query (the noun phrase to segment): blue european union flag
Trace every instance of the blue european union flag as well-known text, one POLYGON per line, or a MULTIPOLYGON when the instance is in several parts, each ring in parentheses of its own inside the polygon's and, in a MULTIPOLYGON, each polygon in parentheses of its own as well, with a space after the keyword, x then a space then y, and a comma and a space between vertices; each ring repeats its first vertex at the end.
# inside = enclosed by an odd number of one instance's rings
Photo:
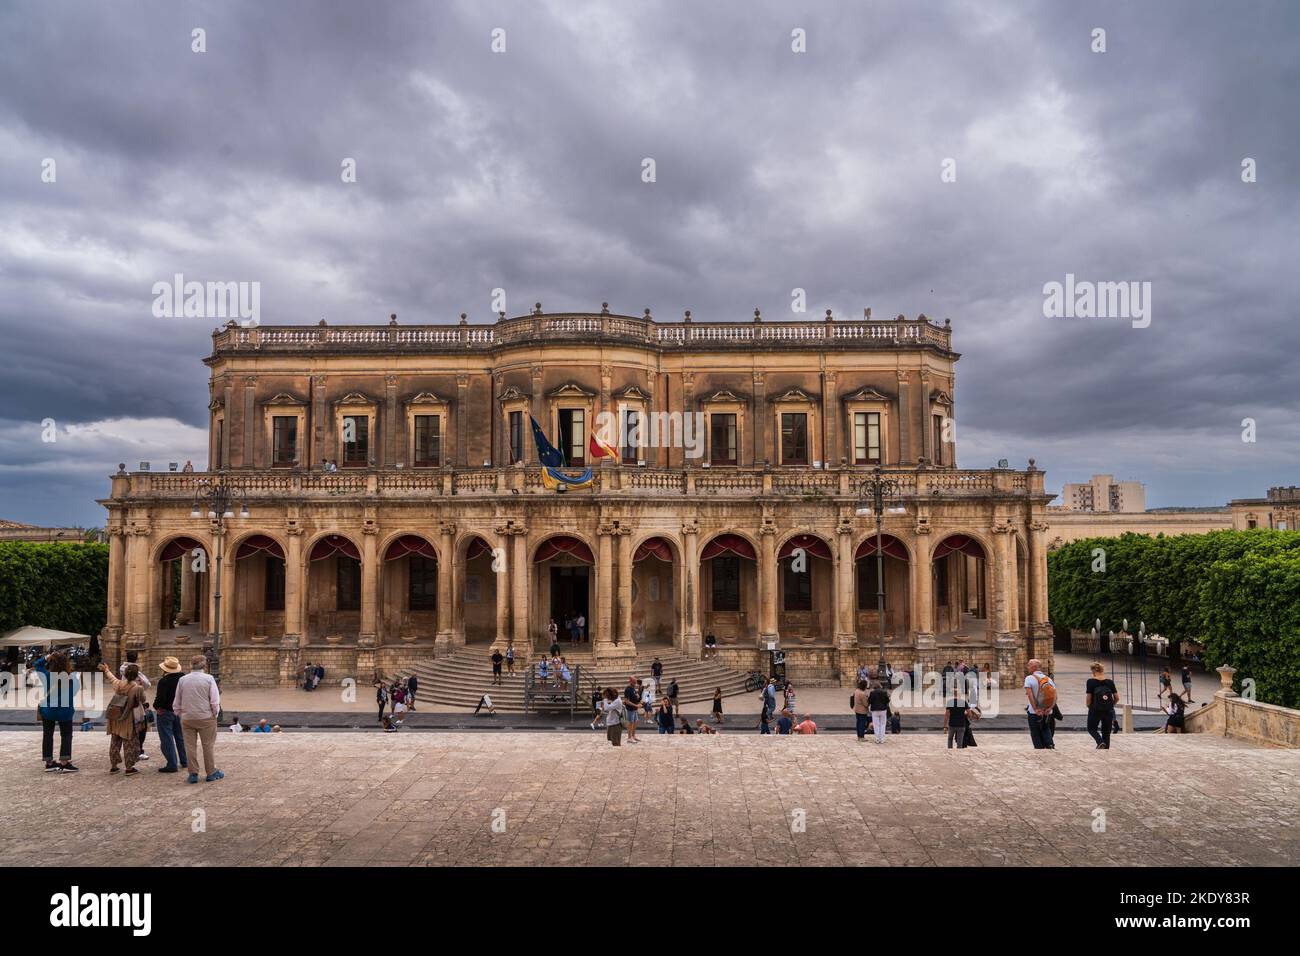
POLYGON ((530 416, 531 425, 539 460, 542 465, 549 467, 558 468, 564 466, 564 460, 561 452, 552 445, 544 434, 538 422, 535 417, 530 416))

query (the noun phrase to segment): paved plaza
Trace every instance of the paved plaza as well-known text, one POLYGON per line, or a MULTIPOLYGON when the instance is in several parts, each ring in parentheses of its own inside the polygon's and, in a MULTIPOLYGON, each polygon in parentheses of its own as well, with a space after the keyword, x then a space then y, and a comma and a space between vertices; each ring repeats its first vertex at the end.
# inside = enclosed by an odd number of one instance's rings
POLYGON ((445 865, 772 865, 1095 865, 1214 866, 1243 864, 1294 865, 1300 858, 1300 752, 1255 747, 1215 736, 1124 735, 1110 752, 1098 752, 1084 734, 1062 735, 1057 752, 1033 751, 1025 734, 985 734, 975 750, 947 751, 939 733, 901 735, 880 746, 846 735, 780 738, 729 732, 714 736, 644 736, 640 745, 611 748, 600 735, 541 733, 290 733, 271 735, 219 735, 217 759, 227 778, 208 785, 156 773, 157 753, 134 778, 107 775, 107 737, 101 733, 76 734, 77 775, 42 774, 37 733, 0 732, 0 865, 445 865))

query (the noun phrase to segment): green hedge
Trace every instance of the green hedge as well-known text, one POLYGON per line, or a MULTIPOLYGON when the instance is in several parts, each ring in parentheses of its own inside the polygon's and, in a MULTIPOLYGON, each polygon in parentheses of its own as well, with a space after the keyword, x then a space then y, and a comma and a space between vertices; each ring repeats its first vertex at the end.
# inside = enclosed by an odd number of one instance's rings
POLYGON ((103 544, 4 542, 0 544, 0 634, 26 624, 97 636, 106 621, 109 548, 103 544))
POLYGON ((1089 630, 1100 617, 1103 631, 1118 630, 1126 617, 1133 632, 1144 621, 1149 633, 1158 633, 1174 641, 1191 640, 1203 643, 1205 664, 1212 668, 1226 663, 1238 669, 1238 678, 1253 678, 1258 699, 1290 706, 1300 705, 1300 551, 1300 533, 1262 530, 1226 531, 1168 537, 1127 534, 1117 538, 1095 538, 1075 541, 1048 555, 1050 615, 1054 627, 1089 630), (1094 572, 1094 550, 1105 550, 1105 571, 1094 572))

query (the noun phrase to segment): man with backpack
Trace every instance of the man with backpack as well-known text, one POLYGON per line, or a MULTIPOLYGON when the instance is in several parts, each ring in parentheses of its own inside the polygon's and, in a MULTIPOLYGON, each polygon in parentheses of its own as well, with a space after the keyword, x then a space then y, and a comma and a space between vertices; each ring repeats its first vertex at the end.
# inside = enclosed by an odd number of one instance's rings
POLYGON ((1028 704, 1026 709, 1029 732, 1035 749, 1055 749, 1051 721, 1051 716, 1057 701, 1056 685, 1052 679, 1043 673, 1041 660, 1032 659, 1027 662, 1027 675, 1024 682, 1024 686, 1028 704))
POLYGON ((1100 662, 1095 662, 1090 666, 1091 676, 1086 683, 1085 700, 1088 709, 1087 722, 1087 730, 1097 744, 1097 749, 1109 749, 1116 705, 1119 699, 1119 693, 1113 681, 1105 676, 1104 667, 1100 662))

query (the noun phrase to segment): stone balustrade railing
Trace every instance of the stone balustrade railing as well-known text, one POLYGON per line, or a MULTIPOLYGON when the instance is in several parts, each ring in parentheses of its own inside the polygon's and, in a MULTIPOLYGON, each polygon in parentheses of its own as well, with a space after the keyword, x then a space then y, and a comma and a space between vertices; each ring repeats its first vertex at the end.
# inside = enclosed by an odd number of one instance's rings
MULTIPOLYGON (((537 466, 505 468, 408 470, 404 469, 361 469, 332 472, 289 470, 174 473, 121 472, 113 476, 112 498, 192 500, 221 478, 237 497, 326 499, 339 497, 362 498, 419 499, 440 496, 481 496, 546 493, 537 466)), ((573 493, 657 497, 670 496, 731 497, 858 498, 861 482, 871 476, 866 470, 708 467, 669 468, 609 466, 595 469, 596 479, 591 489, 573 489, 573 493)), ((902 498, 1043 496, 1043 471, 906 469, 890 468, 884 473, 897 482, 902 498)))
POLYGON ((662 349, 717 348, 760 348, 768 345, 846 348, 915 348, 922 345, 951 350, 951 327, 935 325, 923 315, 915 319, 869 320, 824 320, 713 322, 682 321, 663 323, 649 316, 637 317, 608 314, 533 314, 485 324, 463 322, 455 325, 368 325, 262 326, 242 327, 232 322, 213 332, 213 354, 236 352, 357 351, 421 350, 434 351, 489 350, 503 346, 540 341, 621 341, 662 349))

